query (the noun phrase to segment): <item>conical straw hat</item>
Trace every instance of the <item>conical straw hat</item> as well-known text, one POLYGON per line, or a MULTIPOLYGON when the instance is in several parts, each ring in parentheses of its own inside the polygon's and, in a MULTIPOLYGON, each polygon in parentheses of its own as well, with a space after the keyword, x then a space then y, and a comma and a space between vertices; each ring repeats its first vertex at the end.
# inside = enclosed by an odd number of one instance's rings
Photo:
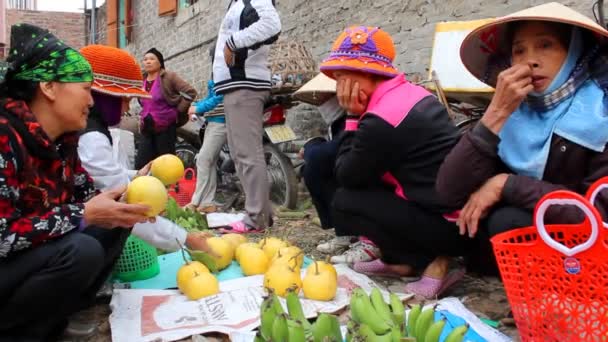
POLYGON ((320 105, 328 100, 336 94, 336 81, 326 76, 322 73, 320 73, 296 91, 293 95, 298 100, 314 105, 320 105))
POLYGON ((494 69, 490 64, 490 59, 503 55, 510 55, 511 46, 506 46, 506 36, 508 23, 519 21, 547 21, 573 25, 589 31, 600 37, 608 37, 608 31, 591 19, 559 3, 553 2, 526 9, 497 19, 479 27, 467 35, 463 41, 460 51, 461 60, 465 66, 476 78, 493 87, 496 85, 496 77, 503 69, 494 69))

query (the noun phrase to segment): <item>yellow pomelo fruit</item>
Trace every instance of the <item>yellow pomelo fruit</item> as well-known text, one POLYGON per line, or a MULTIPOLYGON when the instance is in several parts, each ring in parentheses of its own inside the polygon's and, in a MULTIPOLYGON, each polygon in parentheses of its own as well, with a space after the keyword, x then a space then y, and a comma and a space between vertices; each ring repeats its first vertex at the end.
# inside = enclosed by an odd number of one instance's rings
POLYGON ((234 259, 238 262, 240 263, 240 257, 242 253, 243 250, 250 248, 261 249, 257 243, 252 242, 248 242, 240 245, 236 248, 234 255, 234 259))
POLYGON ((187 263, 180 267, 177 273, 176 277, 178 289, 182 292, 184 292, 185 284, 194 277, 196 274, 209 273, 208 269, 205 265, 200 262, 196 261, 192 261, 187 263))
POLYGON ((268 269, 270 263, 268 258, 266 254, 261 249, 255 248, 245 248, 241 253, 241 260, 240 265, 243 272, 246 276, 248 276, 260 274, 264 274, 268 269))
POLYGON ((154 177, 148 176, 142 176, 134 179, 128 186, 125 199, 128 204, 141 204, 148 205, 150 208, 147 214, 150 217, 155 217, 163 211, 165 210, 167 204, 168 198, 167 190, 161 181, 154 177))
POLYGON ((228 233, 230 234, 225 234, 221 236, 224 239, 230 242, 233 246, 235 250, 242 244, 247 242, 247 238, 243 235, 242 234, 228 233))
POLYGON ((288 247, 289 243, 278 238, 274 237, 269 237, 262 239, 259 243, 259 245, 264 251, 267 255, 269 259, 272 259, 279 249, 284 247, 288 247))
POLYGON ((234 249, 231 243, 219 237, 212 237, 207 239, 207 243, 210 248, 217 257, 214 257, 216 264, 217 268, 220 270, 224 269, 230 265, 232 261, 234 254, 234 249))
POLYGON ((285 297, 289 289, 293 289, 297 295, 302 287, 302 281, 299 270, 291 268, 285 263, 278 263, 272 265, 264 275, 264 286, 268 291, 272 291, 281 297, 285 297))
POLYGON ((172 185, 178 182, 184 175, 184 166, 182 161, 175 155, 170 154, 166 154, 156 158, 151 165, 151 175, 159 179, 165 186, 172 185))
POLYGON ((337 280, 337 272, 334 266, 333 265, 323 261, 314 261, 306 270, 306 275, 310 274, 315 273, 317 266, 319 272, 330 272, 337 280))
POLYGON ((196 300, 212 295, 219 293, 219 283, 216 277, 212 274, 208 272, 198 273, 185 284, 183 293, 191 300, 196 300))

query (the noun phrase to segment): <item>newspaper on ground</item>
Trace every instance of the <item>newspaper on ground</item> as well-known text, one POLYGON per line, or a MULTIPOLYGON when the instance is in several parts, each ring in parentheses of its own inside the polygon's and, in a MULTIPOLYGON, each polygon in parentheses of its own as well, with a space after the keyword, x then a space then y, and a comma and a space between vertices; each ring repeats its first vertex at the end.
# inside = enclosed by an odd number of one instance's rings
MULTIPOLYGON (((174 341, 198 334, 217 332, 228 335, 239 332, 248 332, 258 327, 260 323, 260 306, 265 294, 262 275, 258 275, 220 282, 220 293, 197 301, 190 301, 177 290, 115 290, 110 306, 112 310, 110 321, 113 341, 174 341)), ((368 292, 377 285, 368 277, 355 272, 344 265, 336 265, 338 276, 338 290, 335 299, 327 302, 315 301, 302 298, 302 304, 305 314, 309 318, 315 317, 319 312, 334 313, 346 307, 350 301, 350 294, 353 289, 359 287, 368 292)), ((404 300, 412 295, 397 294, 404 300)), ((387 300, 389 293, 383 292, 387 300)))

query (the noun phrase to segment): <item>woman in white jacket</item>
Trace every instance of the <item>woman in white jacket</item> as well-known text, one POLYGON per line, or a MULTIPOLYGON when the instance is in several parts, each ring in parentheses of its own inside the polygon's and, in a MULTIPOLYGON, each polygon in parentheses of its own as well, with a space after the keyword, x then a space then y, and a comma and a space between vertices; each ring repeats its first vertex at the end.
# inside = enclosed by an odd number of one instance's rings
MULTIPOLYGON (((150 167, 150 163, 138 171, 125 169, 114 157, 111 137, 109 127, 117 125, 131 97, 149 97, 148 93, 141 89, 142 76, 137 62, 131 55, 124 51, 116 48, 100 45, 90 45, 81 49, 81 53, 91 64, 94 74, 92 93, 95 103, 90 112, 86 129, 81 135, 79 140, 78 153, 84 167, 93 179, 96 187, 102 191, 126 185, 135 177, 148 174, 150 167)), ((157 217, 154 223, 137 224, 133 227, 132 234, 160 249, 168 251, 174 251, 179 249, 181 244, 193 249, 203 250, 209 252, 206 240, 210 235, 203 233, 188 233, 181 227, 162 217, 157 217)))

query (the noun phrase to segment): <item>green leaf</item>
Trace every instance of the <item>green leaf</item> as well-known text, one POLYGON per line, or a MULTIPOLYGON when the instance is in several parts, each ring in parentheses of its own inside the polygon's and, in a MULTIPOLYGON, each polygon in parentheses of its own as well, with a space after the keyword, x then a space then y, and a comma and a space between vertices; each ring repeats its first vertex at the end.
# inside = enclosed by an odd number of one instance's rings
POLYGON ((207 253, 201 251, 193 250, 192 250, 185 248, 186 252, 190 255, 190 258, 194 261, 198 261, 202 263, 212 272, 217 272, 218 270, 216 263, 213 257, 207 253))
POLYGON ((168 200, 166 208, 166 211, 165 215, 168 220, 175 222, 178 216, 179 207, 177 203, 174 199, 170 197, 168 200))
POLYGON ((197 229, 202 230, 207 230, 209 229, 208 222, 206 216, 201 213, 197 211, 195 212, 194 212, 193 216, 195 220, 197 229))

